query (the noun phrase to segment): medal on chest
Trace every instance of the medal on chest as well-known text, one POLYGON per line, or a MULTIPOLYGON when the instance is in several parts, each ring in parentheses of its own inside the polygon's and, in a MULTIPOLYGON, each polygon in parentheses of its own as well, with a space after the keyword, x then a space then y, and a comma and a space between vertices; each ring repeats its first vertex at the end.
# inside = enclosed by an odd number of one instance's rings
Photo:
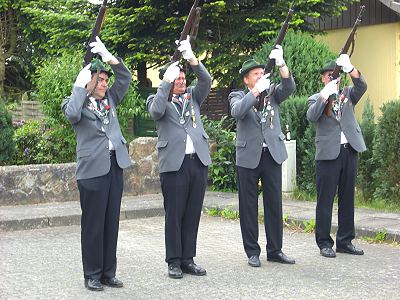
POLYGON ((266 95, 263 102, 263 106, 262 108, 260 122, 262 123, 266 123, 268 119, 269 121, 269 126, 272 130, 273 128, 273 120, 275 113, 274 109, 270 102, 270 98, 267 96, 266 95))

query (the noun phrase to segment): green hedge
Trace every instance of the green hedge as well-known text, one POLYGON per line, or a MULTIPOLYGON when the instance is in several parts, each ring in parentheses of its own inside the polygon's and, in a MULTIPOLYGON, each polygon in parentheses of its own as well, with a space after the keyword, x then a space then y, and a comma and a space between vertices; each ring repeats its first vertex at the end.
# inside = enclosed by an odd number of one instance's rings
POLYGON ((210 141, 216 143, 216 149, 211 153, 212 163, 209 168, 209 177, 211 181, 211 187, 213 190, 224 191, 237 191, 235 157, 236 153, 235 144, 235 139, 236 135, 233 129, 235 125, 233 119, 228 119, 224 117, 219 121, 208 120, 205 116, 202 116, 203 127, 210 137, 210 141))
POLYGON ((363 109, 362 118, 360 124, 367 150, 359 154, 359 161, 357 181, 357 186, 360 191, 364 202, 368 202, 372 201, 375 188, 375 184, 373 178, 373 173, 375 170, 373 158, 373 150, 375 131, 376 126, 375 123, 375 116, 373 110, 373 108, 368 98, 365 104, 363 109))
POLYGON ((66 131, 65 125, 61 125, 57 123, 52 123, 48 120, 32 120, 27 122, 15 131, 14 138, 16 145, 16 150, 13 163, 18 165, 29 164, 61 163, 75 161, 75 150, 76 142, 74 136, 62 136, 66 131))
MULTIPOLYGON (((309 33, 294 32, 289 31, 286 36, 282 45, 284 52, 284 58, 288 66, 294 77, 296 84, 296 89, 293 95, 296 96, 309 96, 317 92, 322 88, 322 84, 319 71, 324 64, 329 60, 334 59, 337 55, 330 50, 327 45, 314 39, 309 33)), ((272 48, 273 42, 262 45, 262 49, 255 53, 254 57, 258 62, 267 63, 267 58, 272 48)))
POLYGON ((375 198, 396 202, 400 205, 400 140, 399 136, 400 128, 400 100, 387 103, 381 108, 382 114, 377 125, 373 148, 373 159, 376 170, 372 176, 376 186, 374 193, 375 198))
POLYGON ((314 162, 315 154, 315 126, 307 120, 306 116, 307 108, 307 96, 294 96, 296 97, 291 97, 285 101, 280 105, 281 122, 283 130, 288 123, 291 134, 291 139, 296 140, 296 168, 297 172, 296 179, 298 188, 312 194, 315 193, 315 160, 314 162))
POLYGON ((0 165, 7 165, 12 163, 12 159, 15 149, 15 145, 12 137, 14 132, 13 128, 11 115, 9 114, 3 101, 0 99, 0 165))
MULTIPOLYGON (((61 111, 61 104, 64 98, 70 95, 77 75, 82 68, 81 64, 83 55, 71 54, 66 53, 59 57, 53 58, 37 70, 35 84, 37 91, 36 95, 47 118, 42 122, 29 122, 20 129, 16 135, 17 149, 16 160, 16 164, 35 163, 56 163, 71 162, 75 161, 75 148, 76 146, 75 135, 71 126, 61 111)), ((129 120, 132 119, 135 113, 141 110, 136 108, 143 106, 143 101, 138 92, 136 82, 132 82, 122 104, 117 107, 118 117, 123 134, 129 141, 128 128, 129 120)), ((112 83, 113 77, 111 77, 110 85, 112 83)))

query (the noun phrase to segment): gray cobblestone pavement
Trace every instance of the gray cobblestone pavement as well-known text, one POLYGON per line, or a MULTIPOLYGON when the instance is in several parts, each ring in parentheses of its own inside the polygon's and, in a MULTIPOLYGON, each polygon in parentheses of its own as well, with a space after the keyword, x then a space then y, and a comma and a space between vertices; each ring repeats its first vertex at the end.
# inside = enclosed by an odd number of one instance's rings
POLYGON ((124 281, 125 287, 120 289, 106 288, 104 292, 90 292, 83 287, 83 281, 80 252, 80 229, 78 225, 31 230, 1 232, 0 239, 1 274, 0 299, 209 299, 399 299, 400 289, 400 247, 386 244, 369 244, 360 240, 355 241, 356 245, 362 247, 366 254, 362 256, 355 256, 339 253, 335 259, 324 258, 320 256, 313 235, 285 230, 284 235, 284 253, 296 259, 296 265, 284 265, 266 261, 264 227, 260 225, 260 245, 262 245, 262 266, 258 268, 249 268, 242 246, 239 223, 203 215, 200 225, 197 257, 195 261, 207 269, 207 276, 201 277, 186 275, 180 280, 174 280, 167 277, 167 269, 164 259, 164 236, 163 217, 132 219, 121 221, 118 249, 118 264, 117 276, 124 281))
MULTIPOLYGON (((56 226, 75 225, 80 224, 80 215, 81 213, 78 201, 68 202, 36 204, 29 205, 7 206, 0 206, 0 230, 6 231, 28 229, 42 228, 56 226)), ((367 236, 374 237, 379 231, 386 231, 386 240, 395 240, 400 241, 400 213, 391 213, 375 211, 363 209, 356 209, 355 218, 356 232, 358 236, 367 236)), ((121 212, 121 220, 157 216, 163 216, 163 202, 161 194, 152 194, 130 197, 123 197, 121 212)), ((315 219, 315 203, 311 202, 291 200, 287 195, 283 200, 283 213, 287 216, 289 221, 295 221, 299 223, 305 220, 315 219)), ((217 207, 222 208, 238 209, 238 195, 233 193, 207 192, 204 203, 205 208, 217 207)), ((337 206, 335 205, 332 222, 334 232, 337 226, 337 206)))

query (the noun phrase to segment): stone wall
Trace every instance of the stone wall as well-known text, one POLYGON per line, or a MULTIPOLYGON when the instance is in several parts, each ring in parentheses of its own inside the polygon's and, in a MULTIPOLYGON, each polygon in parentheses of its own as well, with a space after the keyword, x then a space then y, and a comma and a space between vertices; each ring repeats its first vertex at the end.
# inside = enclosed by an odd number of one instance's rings
MULTIPOLYGON (((0 167, 0 205, 8 205, 29 204, 49 202, 77 201, 79 198, 75 176, 75 163, 61 164, 28 165, 18 166, 6 166, 0 167)), ((129 146, 129 154, 134 162, 132 166, 124 170, 124 196, 141 194, 156 193, 160 191, 158 171, 158 162, 156 150, 156 138, 138 138, 131 142, 129 146)))

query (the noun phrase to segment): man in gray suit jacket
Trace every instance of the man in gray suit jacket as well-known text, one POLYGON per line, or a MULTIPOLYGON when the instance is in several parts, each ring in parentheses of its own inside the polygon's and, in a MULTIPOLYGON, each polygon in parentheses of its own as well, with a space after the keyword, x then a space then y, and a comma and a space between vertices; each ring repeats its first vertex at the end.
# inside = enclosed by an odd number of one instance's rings
POLYGON ((324 87, 321 92, 313 95, 308 100, 308 106, 307 117, 309 121, 316 123, 316 136, 315 140, 316 148, 316 178, 317 196, 316 219, 316 241, 322 256, 327 257, 335 257, 337 253, 332 249, 334 242, 330 235, 333 203, 336 192, 338 190, 338 228, 336 238, 336 251, 339 252, 360 255, 364 254, 362 250, 357 248, 351 243, 355 236, 354 221, 354 195, 357 167, 358 153, 366 150, 360 127, 357 122, 354 113, 355 106, 368 88, 364 78, 358 70, 352 66, 348 54, 343 54, 335 61, 328 62, 321 70, 321 76, 324 87), (355 86, 348 86, 339 92, 340 77, 331 81, 330 76, 336 64, 341 67, 343 71, 349 74, 355 86))
POLYGON ((294 260, 286 256, 282 251, 283 222, 282 217, 282 175, 281 164, 288 158, 284 142, 285 137, 281 130, 279 115, 279 106, 295 89, 295 82, 283 58, 283 48, 279 45, 270 52, 270 59, 275 59, 275 63, 279 68, 282 83, 270 87, 269 74, 264 74, 264 66, 253 60, 246 61, 239 72, 242 79, 247 88, 243 91, 235 91, 230 93, 229 98, 232 116, 236 119, 237 125, 236 150, 236 160, 238 180, 240 222, 244 248, 248 258, 248 264, 253 267, 257 267, 261 265, 259 257, 261 251, 258 241, 258 183, 261 178, 263 196, 264 212, 264 222, 267 240, 266 250, 268 260, 288 264, 295 264, 294 260), (261 110, 258 104, 262 91, 270 91, 262 101, 261 110))
POLYGON ((116 258, 116 250, 118 235, 120 207, 123 188, 123 169, 131 165, 131 161, 126 146, 126 141, 122 135, 115 107, 120 104, 128 89, 131 79, 131 74, 120 59, 115 58, 105 47, 97 36, 96 41, 90 44, 92 53, 97 53, 111 66, 116 78, 114 84, 108 89, 108 79, 113 73, 106 70, 99 60, 95 60, 81 71, 77 77, 70 97, 63 101, 62 109, 66 117, 72 125, 77 137, 77 163, 76 174, 82 211, 81 224, 81 238, 82 258, 85 282, 85 286, 91 290, 103 290, 103 285, 114 287, 122 287, 123 283, 115 277, 117 263, 116 258))
POLYGON ((157 146, 161 187, 164 199, 165 217, 165 229, 166 261, 168 265, 168 273, 170 278, 182 278, 184 273, 201 276, 206 274, 206 270, 194 263, 193 259, 196 255, 196 242, 200 217, 207 181, 208 166, 211 162, 208 147, 208 136, 204 130, 200 117, 200 106, 207 96, 211 87, 211 77, 202 63, 198 61, 192 51, 189 39, 180 42, 178 49, 189 63, 198 80, 196 85, 187 87, 184 70, 180 69, 177 62, 170 64, 164 74, 164 68, 160 72, 160 77, 162 81, 155 95, 149 96, 147 100, 147 109, 156 123, 158 138, 157 146))

